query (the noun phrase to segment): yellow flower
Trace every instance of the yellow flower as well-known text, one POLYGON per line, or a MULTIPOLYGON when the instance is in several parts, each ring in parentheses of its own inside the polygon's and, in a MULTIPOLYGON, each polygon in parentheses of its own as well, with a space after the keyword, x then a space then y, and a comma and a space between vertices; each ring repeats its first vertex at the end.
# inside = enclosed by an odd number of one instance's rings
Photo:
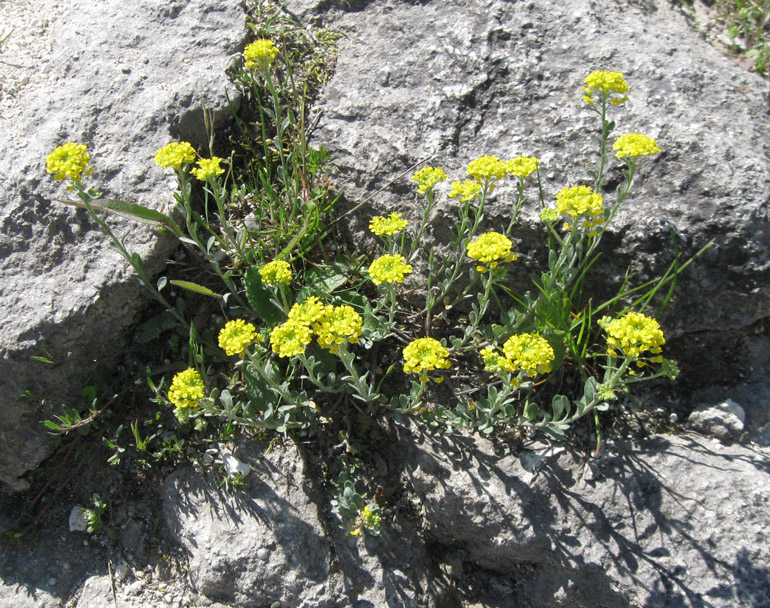
POLYGON ((257 334, 255 326, 240 319, 228 321, 219 333, 218 340, 219 347, 223 349, 228 357, 237 354, 241 354, 245 351, 246 347, 255 342, 261 342, 263 339, 261 335, 257 334))
POLYGON ((168 395, 169 400, 176 408, 191 408, 197 406, 197 401, 204 397, 204 384, 199 373, 195 369, 189 368, 187 370, 177 373, 172 380, 168 395))
POLYGON ((539 161, 536 157, 526 157, 520 156, 508 161, 504 163, 507 173, 523 179, 525 178, 537 170, 539 161))
POLYGON ((225 160, 216 156, 209 159, 200 159, 197 163, 198 167, 191 170, 191 172, 195 177, 201 181, 208 181, 213 179, 217 176, 222 174, 225 170, 220 165, 225 160))
POLYGON ((404 229, 407 225, 407 221, 402 218, 400 214, 396 212, 392 212, 389 217, 379 216, 372 218, 369 225, 371 232, 378 236, 392 236, 404 229))
POLYGON ((292 279, 292 274, 290 264, 283 260, 274 260, 264 265, 259 271, 262 282, 266 285, 289 284, 292 279))
POLYGON ((353 343, 358 343, 361 334, 363 322, 362 317, 349 305, 334 306, 328 305, 325 310, 325 314, 314 324, 314 330, 319 344, 322 348, 329 349, 331 353, 336 353, 339 345, 346 341, 353 343))
POLYGON ((602 210, 603 200, 600 194, 596 193, 588 186, 573 186, 561 190, 557 195, 557 202, 556 209, 563 217, 570 216, 574 218, 583 215, 598 215, 602 210))
POLYGON ((485 155, 470 162, 467 169, 467 173, 473 177, 476 181, 480 183, 484 180, 498 179, 505 177, 507 170, 506 164, 498 158, 493 156, 485 155))
POLYGON ((512 336, 503 344, 503 352, 515 370, 520 370, 526 373, 531 377, 541 374, 550 372, 550 366, 555 356, 554 352, 547 340, 537 334, 525 333, 512 336))
POLYGON ((367 529, 371 531, 375 534, 379 532, 381 524, 381 516, 376 506, 372 508, 368 505, 361 511, 360 516, 361 524, 367 529))
POLYGON ((306 323, 292 319, 289 320, 273 328, 270 337, 273 352, 284 358, 293 356, 303 354, 307 345, 312 341, 312 333, 310 328, 306 323))
POLYGON ((46 158, 46 168, 48 173, 53 173, 53 179, 58 181, 68 179, 75 181, 79 180, 84 171, 87 175, 92 170, 87 170, 90 159, 86 145, 69 142, 54 149, 46 158))
POLYGON ((661 151, 654 139, 638 133, 631 133, 619 137, 613 145, 613 149, 617 150, 616 155, 619 159, 627 156, 636 157, 650 155, 654 155, 660 153, 661 151))
POLYGON ((323 317, 326 313, 326 306, 322 303, 320 299, 314 296, 311 296, 301 303, 297 303, 293 305, 288 314, 289 319, 304 323, 310 326, 323 317))
POLYGON ((369 267, 368 272, 371 278, 372 282, 378 285, 384 282, 389 283, 402 283, 405 279, 405 275, 412 272, 412 266, 406 263, 404 256, 400 255, 383 255, 374 260, 369 267))
POLYGON ((243 53, 246 67, 250 69, 256 68, 258 64, 264 65, 268 65, 273 62, 279 51, 275 44, 271 41, 267 39, 259 39, 246 46, 243 53))
POLYGON ((477 197, 481 190, 480 184, 471 180, 466 180, 462 182, 458 181, 453 181, 449 197, 455 198, 462 202, 467 202, 477 197))
POLYGON ((559 218, 558 212, 554 209, 548 208, 544 208, 540 213, 540 218, 542 222, 548 224, 555 223, 559 218))
POLYGON ((630 312, 619 318, 612 321, 609 317, 603 317, 598 323, 607 333, 607 344, 610 349, 621 349, 626 356, 635 358, 640 356, 642 352, 648 351, 656 355, 662 352, 661 348, 665 343, 665 338, 658 322, 654 319, 641 313, 630 312))
POLYGON ((451 365, 448 359, 449 352, 439 341, 432 338, 419 338, 409 343, 403 350, 403 355, 405 362, 402 370, 406 373, 416 373, 420 374, 420 382, 428 382, 428 376, 426 372, 439 369, 450 369, 451 365))
POLYGON ((412 179, 418 182, 418 193, 422 194, 433 187, 439 182, 447 180, 447 176, 443 169, 439 167, 434 167, 426 166, 421 169, 412 175, 412 179))
MULTIPOLYGON (((490 268, 496 268, 500 262, 509 262, 517 260, 517 256, 511 252, 512 242, 505 235, 492 231, 481 235, 474 241, 467 245, 467 253, 469 257, 486 265, 490 268)), ((481 266, 476 268, 480 272, 485 272, 486 268, 481 266)))
POLYGON ((494 373, 498 373, 501 371, 514 372, 516 368, 513 363, 493 347, 489 346, 482 349, 480 353, 484 361, 485 367, 486 370, 494 373))
POLYGON ((191 144, 187 142, 172 142, 159 149, 154 157, 155 163, 164 168, 170 167, 176 170, 180 168, 182 164, 190 164, 194 162, 196 158, 196 154, 191 144))
MULTIPOLYGON (((601 195, 595 192, 589 186, 573 186, 561 190, 557 195, 556 209, 562 216, 574 220, 580 217, 579 221, 573 221, 572 227, 582 226, 589 229, 604 223, 603 208, 603 199, 601 195)), ((570 229, 570 224, 565 222, 565 229, 570 229)))
POLYGON ((629 100, 627 96, 619 97, 611 97, 614 95, 621 95, 630 90, 622 73, 610 71, 594 71, 585 78, 586 87, 582 87, 584 94, 583 101, 590 104, 594 103, 593 95, 596 91, 605 99, 610 99, 613 105, 618 105, 624 103, 629 100))

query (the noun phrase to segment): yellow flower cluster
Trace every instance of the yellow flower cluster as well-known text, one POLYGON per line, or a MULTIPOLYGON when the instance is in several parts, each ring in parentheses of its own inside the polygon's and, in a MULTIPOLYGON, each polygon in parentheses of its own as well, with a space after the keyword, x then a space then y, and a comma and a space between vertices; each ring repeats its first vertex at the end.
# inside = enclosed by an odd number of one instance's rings
POLYGON ((69 142, 54 149, 46 158, 46 168, 48 173, 53 173, 53 179, 58 181, 68 179, 75 181, 79 180, 84 171, 87 175, 92 170, 87 170, 90 159, 86 145, 69 142))
POLYGON ((274 260, 264 265, 259 271, 262 282, 266 285, 289 284, 292 279, 292 272, 289 263, 283 260, 274 260))
POLYGON ((542 222, 547 224, 551 224, 556 222, 559 218, 559 214, 555 209, 549 208, 545 208, 540 212, 539 216, 542 222))
POLYGON ((171 142, 158 150, 154 157, 154 162, 158 165, 164 168, 170 167, 176 170, 180 168, 182 164, 189 164, 194 162, 196 158, 196 152, 190 143, 186 142, 171 142))
POLYGON ((371 509, 367 504, 361 512, 360 516, 362 524, 365 528, 373 530, 379 530, 381 523, 381 517, 377 510, 371 509))
POLYGON ((481 189, 481 184, 487 181, 494 181, 502 179, 507 175, 513 175, 523 179, 538 170, 538 158, 520 156, 510 160, 504 161, 497 157, 488 155, 484 155, 470 162, 466 171, 474 180, 454 181, 449 196, 465 202, 470 200, 477 196, 481 189))
POLYGON ((506 175, 507 171, 506 163, 495 156, 484 155, 470 162, 467 169, 468 174, 480 183, 485 180, 497 179, 496 180, 502 179, 506 175))
POLYGON ((425 166, 412 175, 412 179, 418 183, 418 193, 422 194, 433 187, 439 182, 447 180, 447 176, 443 169, 439 167, 435 167, 425 166))
POLYGON ((531 377, 552 371, 550 366, 555 356, 554 352, 547 340, 537 334, 525 333, 512 336, 503 344, 503 351, 506 357, 512 365, 514 370, 521 370, 531 377))
MULTIPOLYGON (((619 318, 612 321, 609 317, 604 317, 598 323, 607 333, 608 352, 612 356, 618 356, 614 349, 621 349, 626 356, 636 358, 646 351, 656 355, 662 352, 661 348, 665 343, 665 338, 658 322, 654 319, 641 313, 630 312, 619 318)), ((662 362, 662 356, 652 358, 652 362, 662 362)))
POLYGON ((613 150, 617 150, 616 155, 619 159, 628 156, 635 157, 659 154, 661 151, 654 139, 638 133, 631 133, 619 137, 613 145, 613 150))
POLYGON ((475 181, 469 180, 461 181, 454 181, 451 186, 451 190, 449 194, 449 197, 455 198, 461 202, 465 203, 477 197, 481 190, 481 185, 475 181))
POLYGON ((339 306, 325 305, 316 297, 312 296, 302 303, 294 304, 289 312, 289 320, 274 328, 271 333, 272 350, 281 357, 289 357, 302 354, 315 333, 320 346, 335 354, 342 342, 358 343, 362 331, 363 321, 361 317, 352 307, 345 305, 339 306))
POLYGON ((404 256, 400 255, 384 255, 374 259, 368 270, 371 279, 374 284, 378 285, 384 282, 389 283, 402 283, 405 279, 405 275, 412 272, 412 266, 406 263, 404 256))
POLYGON ((513 373, 515 370, 514 364, 503 355, 494 347, 489 346, 482 349, 480 353, 484 362, 486 370, 495 373, 503 371, 513 373))
POLYGON ((246 67, 250 69, 256 68, 258 64, 264 65, 268 65, 273 62, 279 51, 275 44, 271 40, 265 39, 259 39, 246 46, 243 53, 246 67))
POLYGON ((587 76, 584 81, 587 86, 582 88, 584 94, 583 101, 590 104, 594 103, 593 95, 596 91, 604 98, 611 98, 612 105, 618 105, 624 103, 630 99, 626 96, 620 97, 612 97, 612 95, 621 95, 629 91, 629 88, 622 73, 610 71, 594 71, 587 76))
MULTIPOLYGON (((580 224, 585 228, 593 228, 603 223, 603 199, 601 195, 595 192, 589 186, 575 186, 562 189, 557 195, 556 211, 566 218, 576 219, 581 218, 580 224)), ((570 227, 570 223, 565 223, 565 229, 570 227)), ((571 227, 578 226, 577 221, 571 227)), ((595 235, 595 231, 592 230, 591 235, 595 235)))
POLYGON ((323 316, 313 325, 319 345, 333 353, 338 352, 338 346, 346 341, 357 344, 362 331, 363 319, 351 306, 346 305, 336 306, 327 305, 323 316))
POLYGON ((270 337, 273 352, 284 358, 290 357, 303 354, 307 345, 312 341, 312 332, 309 325, 299 320, 293 319, 289 320, 273 328, 270 337))
POLYGON ((378 236, 392 236, 404 229, 407 225, 407 221, 397 212, 392 212, 387 218, 383 216, 376 216, 371 219, 369 226, 370 231, 378 236))
MULTIPOLYGON (((439 369, 447 369, 451 368, 451 364, 448 359, 449 351, 438 340, 431 338, 418 338, 409 343, 403 350, 403 355, 405 362, 402 370, 406 373, 416 373, 420 374, 419 382, 426 382, 429 380, 427 372, 439 369)), ((435 380, 440 382, 443 378, 435 380)))
POLYGON ((227 356, 242 354, 248 346, 255 342, 263 342, 262 336, 256 332, 256 327, 252 324, 240 319, 228 321, 218 335, 218 341, 219 347, 223 349, 227 356))
POLYGON ((295 320, 304 323, 309 326, 311 326, 322 318, 326 312, 326 307, 318 297, 310 296, 305 301, 293 305, 288 314, 289 320, 295 320))
POLYGON ((520 156, 508 161, 504 163, 507 173, 523 179, 525 178, 537 170, 539 161, 536 157, 528 157, 520 156))
POLYGON ((367 504, 361 511, 355 523, 353 528, 348 531, 348 534, 355 537, 359 537, 363 531, 365 529, 374 534, 378 534, 381 526, 381 516, 377 507, 371 508, 367 504))
POLYGON ((195 369, 189 368, 187 370, 177 373, 172 380, 168 395, 169 400, 176 408, 191 408, 196 406, 198 400, 204 397, 204 384, 199 373, 195 369))
MULTIPOLYGON (((481 235, 474 241, 467 245, 467 253, 469 257, 482 263, 492 269, 497 267, 500 262, 509 262, 517 260, 516 254, 511 253, 512 242, 505 236, 494 231, 490 231, 481 235)), ((487 271, 486 266, 477 266, 477 270, 482 273, 487 271)))
POLYGON ((225 160, 216 156, 209 159, 200 159, 197 163, 197 167, 192 169, 191 172, 195 177, 201 181, 208 181, 213 179, 217 176, 222 174, 225 170, 220 165, 225 160))

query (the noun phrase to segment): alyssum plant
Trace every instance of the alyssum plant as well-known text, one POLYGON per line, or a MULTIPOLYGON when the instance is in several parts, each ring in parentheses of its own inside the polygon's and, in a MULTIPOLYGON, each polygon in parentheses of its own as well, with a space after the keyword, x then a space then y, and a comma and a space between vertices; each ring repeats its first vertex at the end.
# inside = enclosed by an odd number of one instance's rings
MULTIPOLYGON (((579 419, 590 414, 595 419, 598 451, 601 440, 598 414, 639 381, 677 376, 677 365, 663 357, 664 333, 648 310, 655 299, 667 304, 679 273, 695 258, 682 263, 679 254, 661 278, 634 287, 627 278, 616 295, 600 304, 584 292, 606 229, 631 192, 639 161, 661 152, 653 139, 635 132, 610 140, 616 124, 608 116, 613 107, 627 102, 628 84, 619 72, 595 71, 585 79, 583 102, 598 117, 597 160, 587 184, 564 185, 552 206, 544 198, 538 158, 521 156, 510 160, 484 155, 468 164, 468 179, 452 182, 448 196, 456 201, 457 217, 450 242, 444 248, 425 247, 429 225, 446 173, 439 167, 424 167, 412 176, 424 198, 418 218, 410 223, 398 213, 371 218, 370 230, 383 241, 383 253, 361 272, 354 268, 348 277, 320 272, 301 273, 303 252, 294 238, 266 262, 264 249, 257 251, 248 230, 230 220, 222 159, 199 159, 195 150, 185 142, 172 143, 159 150, 155 161, 178 172, 177 210, 184 221, 133 205, 103 200, 82 184, 90 161, 85 146, 68 143, 51 153, 46 162, 55 179, 66 180, 115 247, 134 266, 140 279, 181 323, 189 323, 182 310, 166 301, 157 285, 150 283, 136 254, 130 254, 106 223, 105 214, 113 210, 169 230, 213 267, 228 295, 217 298, 225 321, 218 334, 218 347, 228 364, 215 369, 205 364, 205 349, 192 347, 188 366, 173 377, 166 397, 182 423, 198 420, 226 421, 244 428, 309 433, 340 418, 366 425, 389 409, 397 419, 411 415, 443 433, 465 428, 488 434, 500 429, 539 430, 558 440, 579 419), (511 288, 507 268, 517 260, 513 242, 519 215, 530 191, 535 192, 548 253, 530 291, 519 293, 511 288), (516 190, 509 219, 496 230, 482 232, 487 202, 503 179, 513 179, 516 190), (407 306, 401 292, 416 263, 426 268, 424 307, 407 306), (623 164, 623 180, 610 202, 600 195, 612 154, 623 164), (193 177, 205 183, 204 212, 194 211, 190 185, 193 177), (578 389, 562 394, 559 380, 567 376, 578 389)), ((348 461, 334 482, 339 490, 335 508, 345 516, 350 534, 379 531, 379 508, 357 491, 353 465, 348 461)), ((244 77, 274 83, 277 48, 268 40, 259 40, 245 49, 244 77)), ((210 295, 219 295, 198 285, 176 281, 179 286, 210 295)))

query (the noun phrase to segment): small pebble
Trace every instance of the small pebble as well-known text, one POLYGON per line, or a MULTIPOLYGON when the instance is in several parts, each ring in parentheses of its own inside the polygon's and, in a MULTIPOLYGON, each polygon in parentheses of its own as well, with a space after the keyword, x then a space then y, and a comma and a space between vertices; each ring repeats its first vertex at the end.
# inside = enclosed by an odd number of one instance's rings
POLYGON ((125 561, 121 561, 115 568, 115 576, 121 580, 124 580, 128 575, 130 571, 129 567, 125 561))
POLYGON ((69 528, 70 532, 79 531, 83 532, 87 531, 88 525, 85 509, 79 505, 75 505, 72 509, 69 516, 69 528))
POLYGON ((224 468, 228 475, 240 474, 243 477, 247 476, 251 469, 250 465, 242 462, 232 455, 225 453, 223 457, 224 468))
POLYGON ((264 561, 268 559, 270 553, 267 549, 263 548, 260 548, 257 552, 257 554, 258 558, 264 561))

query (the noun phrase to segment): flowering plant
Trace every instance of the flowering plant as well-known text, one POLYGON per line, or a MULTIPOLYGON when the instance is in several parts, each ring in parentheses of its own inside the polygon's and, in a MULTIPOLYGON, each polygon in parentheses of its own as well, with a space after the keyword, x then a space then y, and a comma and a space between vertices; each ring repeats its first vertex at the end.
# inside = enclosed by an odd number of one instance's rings
MULTIPOLYGON (((246 47, 238 82, 259 97, 259 115, 272 118, 262 132, 258 191, 233 183, 238 156, 202 158, 188 142, 171 142, 157 151, 155 162, 178 176, 175 216, 108 199, 82 185, 91 159, 83 145, 67 144, 51 153, 46 162, 55 180, 67 179, 89 212, 136 270, 141 281, 190 337, 187 363, 173 378, 164 398, 180 420, 201 430, 211 418, 236 427, 306 435, 333 428, 347 437, 355 419, 367 428, 389 410, 397 421, 410 416, 446 433, 470 428, 487 434, 510 427, 522 433, 541 431, 559 440, 579 418, 592 414, 599 449, 602 441, 599 414, 639 381, 677 375, 676 365, 664 358, 665 334, 649 310, 657 294, 667 292, 660 309, 667 303, 678 275, 694 258, 682 263, 678 254, 662 277, 634 287, 627 280, 615 296, 601 303, 586 294, 586 278, 597 260, 603 235, 632 189, 638 164, 661 150, 653 138, 635 132, 620 137, 612 145, 617 160, 608 159, 613 124, 608 110, 627 101, 630 88, 619 72, 592 72, 585 80, 583 101, 599 118, 597 163, 584 184, 562 184, 552 201, 546 201, 538 157, 520 156, 506 159, 486 154, 468 162, 464 176, 445 187, 448 176, 442 167, 422 167, 412 177, 422 201, 414 217, 397 212, 371 218, 368 228, 383 246, 370 261, 340 251, 330 257, 320 210, 329 203, 325 183, 303 138, 287 131, 296 121, 280 98, 292 81, 290 68, 273 43, 263 38, 246 47), (179 279, 151 282, 138 255, 129 253, 107 224, 106 212, 125 214, 173 234, 220 279, 216 287, 179 279), (523 206, 534 205, 547 252, 528 292, 520 293, 509 278, 520 264, 516 229, 523 206), (448 244, 427 247, 435 206, 444 193, 457 214, 448 244), (169 301, 163 291, 169 283, 217 306, 223 320, 210 325, 209 315, 191 318, 190 308, 169 301), (285 226, 279 234, 249 229, 244 213, 232 210, 262 195, 258 223, 285 226), (507 218, 496 218, 490 231, 485 213, 488 201, 505 190, 514 192, 507 218), (605 172, 609 161, 624 163, 623 181, 614 195, 605 195, 605 172), (575 389, 563 394, 560 387, 565 377, 575 389), (291 219, 280 215, 287 206, 293 208, 291 219), (299 147, 288 154, 286 147, 299 140, 299 147)), ((360 494, 352 474, 358 465, 347 464, 335 483, 343 489, 334 506, 347 520, 351 536, 379 531, 381 517, 377 505, 360 494)), ((345 438, 346 452, 356 452, 345 438)))

